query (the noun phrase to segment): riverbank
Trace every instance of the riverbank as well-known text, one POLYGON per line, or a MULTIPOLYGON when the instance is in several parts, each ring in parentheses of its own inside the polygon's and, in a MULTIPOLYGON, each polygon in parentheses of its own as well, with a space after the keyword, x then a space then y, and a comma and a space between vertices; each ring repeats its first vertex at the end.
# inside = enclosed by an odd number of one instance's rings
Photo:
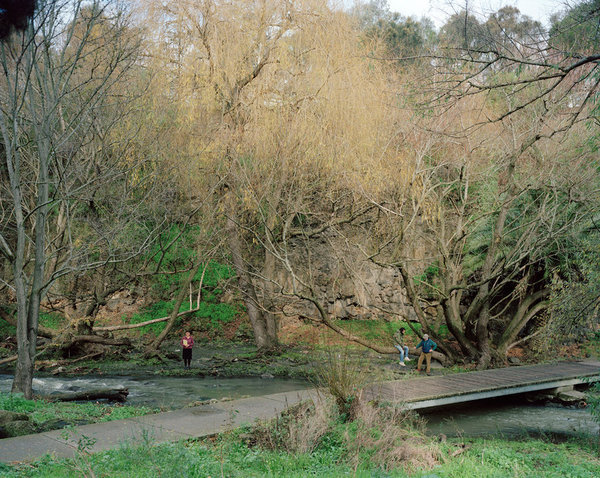
POLYGON ((161 411, 158 407, 138 405, 134 406, 119 404, 99 403, 94 401, 83 403, 66 402, 62 403, 49 402, 44 400, 28 400, 19 395, 11 394, 7 392, 0 392, 0 439, 17 436, 43 432, 94 423, 98 423, 152 414, 161 411))
MULTIPOLYGON (((71 363, 67 361, 51 360, 40 361, 36 366, 37 376, 68 376, 101 375, 143 376, 156 375, 179 377, 214 377, 231 378, 254 377, 272 377, 311 380, 315 380, 318 365, 331 360, 335 357, 342 357, 360 366, 376 380, 397 379, 411 372, 416 366, 416 358, 404 368, 398 366, 398 355, 381 355, 367 349, 355 347, 318 347, 290 346, 275 354, 262 354, 257 352, 255 346, 244 343, 222 343, 195 347, 190 370, 184 369, 180 355, 175 346, 166 346, 161 359, 144 359, 142 350, 133 350, 125 354, 117 354, 97 360, 92 359, 71 363)), ((443 369, 438 363, 434 362, 433 366, 437 373, 442 373, 443 369)), ((12 368, 5 366, 0 373, 12 373, 12 368)), ((456 367, 448 370, 466 370, 470 367, 456 367)))

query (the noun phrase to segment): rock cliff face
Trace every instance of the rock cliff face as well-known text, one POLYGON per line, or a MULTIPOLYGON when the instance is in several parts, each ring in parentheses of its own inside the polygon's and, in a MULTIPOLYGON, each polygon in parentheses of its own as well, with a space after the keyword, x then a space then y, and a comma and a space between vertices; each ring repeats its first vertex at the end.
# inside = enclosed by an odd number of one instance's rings
MULTIPOLYGON (((296 249, 290 254, 293 272, 300 280, 296 282, 296 288, 306 291, 301 282, 311 285, 316 295, 331 316, 340 319, 365 319, 378 318, 416 320, 416 316, 410 305, 399 273, 392 267, 381 267, 366 259, 359 248, 333 241, 327 243, 322 242, 316 247, 312 246, 310 256, 302 253, 302 249, 296 249)), ((286 315, 302 315, 316 318, 317 312, 313 306, 305 302, 291 304, 289 298, 281 297, 279 302, 283 305, 286 315)), ((275 279, 287 291, 292 290, 294 285, 293 274, 279 265, 275 279)))

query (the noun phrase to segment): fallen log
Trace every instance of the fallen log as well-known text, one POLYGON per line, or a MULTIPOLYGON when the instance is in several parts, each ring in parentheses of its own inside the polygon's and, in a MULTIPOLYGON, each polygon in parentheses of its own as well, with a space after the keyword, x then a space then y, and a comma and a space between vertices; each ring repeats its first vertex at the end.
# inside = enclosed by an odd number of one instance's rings
POLYGON ((79 335, 71 338, 69 342, 69 346, 73 345, 80 342, 93 343, 104 345, 123 346, 131 346, 131 341, 127 338, 109 338, 96 335, 79 335))
POLYGON ((10 363, 17 360, 18 356, 19 355, 13 355, 15 356, 10 356, 6 358, 0 360, 0 365, 3 365, 7 363, 10 363))
POLYGON ((47 367, 56 367, 66 365, 70 365, 82 361, 88 360, 103 355, 103 352, 96 352, 77 358, 73 359, 53 360, 43 360, 35 362, 35 366, 40 368, 47 367))
POLYGON ((120 402, 125 402, 129 393, 127 388, 123 388, 119 389, 98 389, 76 392, 55 393, 51 395, 37 396, 35 397, 49 401, 60 401, 64 402, 69 401, 86 401, 106 399, 106 400, 120 402))
MULTIPOLYGON (((124 330, 138 328, 148 325, 156 323, 165 322, 169 320, 170 316, 154 319, 139 323, 114 326, 110 326, 94 327, 93 332, 124 330)), ((177 317, 181 317, 198 311, 200 308, 197 308, 177 313, 177 317)))
MULTIPOLYGON (((18 359, 18 355, 14 355, 0 360, 0 365, 2 365, 16 361, 18 359)), ((36 349, 40 351, 36 354, 36 358, 38 356, 49 347, 49 345, 45 345, 43 346, 37 346, 36 349)))

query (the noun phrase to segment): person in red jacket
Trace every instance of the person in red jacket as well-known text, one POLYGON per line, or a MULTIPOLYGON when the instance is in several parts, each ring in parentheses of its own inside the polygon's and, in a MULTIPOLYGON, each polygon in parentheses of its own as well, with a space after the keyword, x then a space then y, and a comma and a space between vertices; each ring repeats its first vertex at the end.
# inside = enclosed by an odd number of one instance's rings
POLYGON ((189 369, 191 365, 192 353, 192 349, 194 344, 194 340, 192 336, 190 331, 186 331, 184 336, 181 339, 180 343, 182 347, 182 353, 184 364, 184 369, 189 369))

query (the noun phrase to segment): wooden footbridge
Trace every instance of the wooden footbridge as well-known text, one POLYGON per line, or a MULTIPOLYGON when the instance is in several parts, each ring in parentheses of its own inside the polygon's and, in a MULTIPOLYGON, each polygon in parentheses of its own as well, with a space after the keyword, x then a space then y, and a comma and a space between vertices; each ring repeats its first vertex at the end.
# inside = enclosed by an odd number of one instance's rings
POLYGON ((537 391, 549 391, 562 387, 574 386, 588 382, 600 381, 600 362, 566 362, 528 366, 520 366, 440 376, 413 377, 397 381, 375 384, 365 389, 364 396, 367 400, 375 399, 380 401, 399 402, 409 409, 424 409, 479 400, 520 394, 537 391))

